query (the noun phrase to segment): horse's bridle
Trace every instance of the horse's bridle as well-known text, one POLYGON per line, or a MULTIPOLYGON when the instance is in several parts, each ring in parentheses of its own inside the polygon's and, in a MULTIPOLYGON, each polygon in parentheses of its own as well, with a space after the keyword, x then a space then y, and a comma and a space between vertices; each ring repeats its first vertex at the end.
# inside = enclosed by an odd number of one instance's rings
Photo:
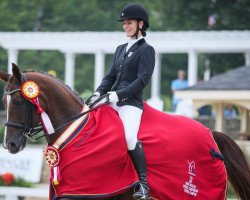
MULTIPOLYGON (((33 115, 31 114, 32 112, 32 106, 31 102, 27 101, 26 102, 27 119, 26 122, 22 123, 23 124, 14 122, 7 121, 4 123, 6 126, 15 128, 22 129, 25 131, 31 130, 30 129, 33 125, 33 115)), ((7 95, 11 95, 15 93, 20 91, 20 89, 16 89, 11 91, 6 91, 6 89, 4 89, 4 93, 7 95)))
MULTIPOLYGON (((27 116, 25 121, 22 123, 20 123, 9 121, 4 122, 5 126, 14 128, 19 129, 20 129, 25 137, 33 141, 33 140, 31 137, 42 130, 42 127, 39 125, 35 127, 33 126, 34 124, 33 109, 34 105, 29 101, 22 97, 25 101, 25 115, 27 116)), ((21 90, 20 88, 9 91, 6 90, 6 88, 4 88, 4 94, 7 95, 12 95, 16 93, 17 92, 21 92, 21 90)), ((22 77, 21 78, 22 82, 25 82, 27 79, 25 75, 25 74, 21 73, 22 77)))
MULTIPOLYGON (((33 137, 37 134, 43 130, 43 125, 42 127, 41 123, 34 127, 34 122, 33 111, 34 105, 28 100, 23 97, 21 97, 25 100, 26 104, 26 109, 25 107, 26 113, 26 121, 23 123, 19 123, 8 121, 4 122, 5 126, 14 128, 22 130, 23 135, 27 138, 34 142, 44 136, 44 134, 35 138, 33 137)), ((65 127, 71 123, 75 120, 90 112, 103 106, 104 105, 109 104, 109 101, 108 94, 105 94, 98 99, 93 103, 92 104, 88 103, 91 97, 86 101, 86 104, 90 104, 90 106, 88 107, 92 108, 85 112, 80 113, 72 117, 65 121, 64 121, 63 125, 56 128, 55 127, 55 131, 59 130, 65 127), (97 105, 101 100, 106 99, 106 102, 105 102, 101 104, 97 105)), ((20 88, 9 91, 6 91, 6 88, 4 88, 4 94, 7 95, 12 95, 16 93, 17 92, 21 92, 20 88)), ((25 74, 21 73, 21 81, 22 83, 26 81, 27 81, 27 76, 26 78, 25 74)))

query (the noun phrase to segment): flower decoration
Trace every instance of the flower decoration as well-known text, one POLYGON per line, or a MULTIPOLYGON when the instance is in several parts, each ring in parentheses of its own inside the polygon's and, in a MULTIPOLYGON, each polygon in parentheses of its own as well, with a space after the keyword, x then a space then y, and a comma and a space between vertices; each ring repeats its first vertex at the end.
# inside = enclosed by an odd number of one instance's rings
POLYGON ((27 181, 26 181, 22 178, 17 177, 17 178, 11 173, 5 173, 1 175, 0 176, 0 186, 13 186, 28 187, 32 187, 32 183, 27 181))
POLYGON ((6 173, 1 176, 2 182, 4 186, 9 186, 12 182, 13 184, 14 179, 15 179, 13 174, 9 173, 6 173))
POLYGON ((24 98, 29 99, 27 100, 31 100, 34 99, 38 97, 40 93, 40 90, 38 86, 35 82, 31 81, 27 81, 23 83, 21 87, 21 92, 24 98))

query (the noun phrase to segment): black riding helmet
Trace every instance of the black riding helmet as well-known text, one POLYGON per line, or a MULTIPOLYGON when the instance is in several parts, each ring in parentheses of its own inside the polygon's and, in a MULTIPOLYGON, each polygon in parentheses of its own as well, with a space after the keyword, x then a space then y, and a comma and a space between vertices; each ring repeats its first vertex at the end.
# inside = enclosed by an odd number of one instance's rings
POLYGON ((149 19, 148 14, 144 7, 140 6, 142 5, 134 4, 130 4, 126 6, 122 9, 122 10, 120 14, 120 19, 119 17, 118 21, 122 21, 128 19, 133 19, 140 20, 144 21, 144 25, 143 29, 146 30, 149 26, 149 19))

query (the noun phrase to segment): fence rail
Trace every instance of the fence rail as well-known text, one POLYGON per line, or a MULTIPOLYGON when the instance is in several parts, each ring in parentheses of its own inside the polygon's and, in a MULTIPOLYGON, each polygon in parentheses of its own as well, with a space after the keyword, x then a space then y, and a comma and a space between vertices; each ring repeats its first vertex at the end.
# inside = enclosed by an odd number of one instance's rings
POLYGON ((4 200, 18 200, 18 197, 27 197, 40 198, 44 198, 48 199, 49 195, 49 189, 48 185, 41 185, 41 186, 33 188, 21 187, 0 187, 0 196, 3 196, 4 198, 4 200))

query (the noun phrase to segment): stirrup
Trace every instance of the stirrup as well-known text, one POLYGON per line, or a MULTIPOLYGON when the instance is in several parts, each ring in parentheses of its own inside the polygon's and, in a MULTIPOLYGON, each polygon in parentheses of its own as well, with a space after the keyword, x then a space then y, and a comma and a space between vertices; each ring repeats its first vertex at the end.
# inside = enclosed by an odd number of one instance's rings
POLYGON ((138 191, 136 195, 136 186, 134 189, 133 199, 136 200, 152 200, 151 196, 150 198, 149 195, 149 190, 148 188, 144 189, 146 188, 140 183, 139 184, 137 187, 139 187, 140 190, 140 187, 142 191, 141 195, 138 191), (148 189, 147 190, 147 191, 144 190, 148 189))

